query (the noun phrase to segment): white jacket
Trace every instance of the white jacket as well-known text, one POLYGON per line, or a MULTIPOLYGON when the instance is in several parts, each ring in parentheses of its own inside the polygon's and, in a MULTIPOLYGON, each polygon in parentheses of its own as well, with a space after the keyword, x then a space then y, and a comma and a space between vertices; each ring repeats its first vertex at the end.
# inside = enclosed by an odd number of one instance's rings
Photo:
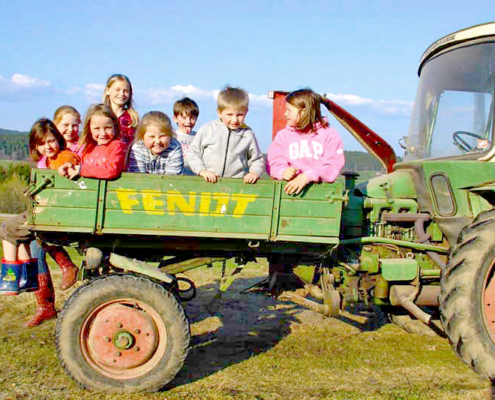
POLYGON ((207 170, 213 172, 221 177, 241 178, 248 172, 254 173, 261 177, 265 169, 265 162, 254 133, 249 127, 244 126, 236 130, 231 130, 219 120, 214 120, 202 126, 198 131, 190 145, 187 154, 186 159, 192 171, 197 174, 203 170, 207 170))

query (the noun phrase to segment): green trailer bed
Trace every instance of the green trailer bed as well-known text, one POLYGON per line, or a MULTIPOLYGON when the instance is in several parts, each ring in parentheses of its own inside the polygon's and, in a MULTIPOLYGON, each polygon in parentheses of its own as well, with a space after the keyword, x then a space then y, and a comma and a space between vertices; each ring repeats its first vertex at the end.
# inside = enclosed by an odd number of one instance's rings
POLYGON ((331 184, 314 184, 297 196, 288 196, 283 189, 285 182, 270 180, 260 180, 255 185, 244 184, 242 179, 221 178, 217 184, 211 184, 198 177, 125 173, 117 180, 112 181, 84 178, 74 181, 61 177, 54 171, 34 169, 32 173, 30 193, 33 200, 29 220, 36 231, 79 233, 102 235, 106 234, 241 239, 286 242, 307 242, 323 244, 338 243, 343 197, 343 185, 339 182, 331 184))

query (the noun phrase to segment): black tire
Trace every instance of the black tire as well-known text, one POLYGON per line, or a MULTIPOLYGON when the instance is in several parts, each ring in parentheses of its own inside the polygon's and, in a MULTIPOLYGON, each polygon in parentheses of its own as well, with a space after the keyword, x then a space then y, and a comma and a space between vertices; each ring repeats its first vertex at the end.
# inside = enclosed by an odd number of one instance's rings
POLYGON ((126 393, 140 391, 153 392, 161 389, 172 380, 181 368, 187 355, 190 337, 189 325, 183 309, 174 296, 158 284, 147 278, 131 275, 113 275, 96 279, 77 289, 67 301, 57 321, 56 334, 57 354, 67 373, 80 385, 88 390, 115 393, 126 393))
POLYGON ((495 265, 495 209, 481 213, 474 221, 472 225, 463 229, 456 245, 449 256, 449 261, 441 279, 441 293, 439 298, 440 304, 439 310, 443 326, 453 348, 461 360, 482 376, 494 380, 495 376, 495 314, 490 310, 495 304, 491 305, 490 294, 495 292, 494 287, 487 289, 494 279, 495 265))

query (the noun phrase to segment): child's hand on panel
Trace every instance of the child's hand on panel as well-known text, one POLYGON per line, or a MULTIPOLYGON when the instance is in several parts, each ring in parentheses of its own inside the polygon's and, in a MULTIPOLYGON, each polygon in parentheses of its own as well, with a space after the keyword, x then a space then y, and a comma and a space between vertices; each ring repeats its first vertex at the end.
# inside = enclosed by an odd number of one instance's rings
POLYGON ((296 176, 299 171, 299 169, 293 167, 289 167, 284 170, 282 177, 283 180, 289 181, 296 177, 296 176))
POLYGON ((80 165, 73 166, 71 163, 67 163, 65 164, 64 164, 58 168, 58 172, 60 175, 65 177, 69 179, 73 179, 79 175, 80 173, 80 165))
POLYGON ((203 177, 206 181, 212 183, 216 183, 218 179, 217 175, 213 172, 206 170, 202 170, 198 175, 203 177))
POLYGON ((249 173, 245 175, 243 179, 245 184, 252 184, 256 183, 259 178, 260 178, 259 175, 258 175, 254 173, 249 173))
POLYGON ((304 173, 303 173, 301 174, 300 174, 295 178, 288 182, 285 187, 285 192, 290 195, 293 194, 299 194, 305 186, 310 182, 304 173))

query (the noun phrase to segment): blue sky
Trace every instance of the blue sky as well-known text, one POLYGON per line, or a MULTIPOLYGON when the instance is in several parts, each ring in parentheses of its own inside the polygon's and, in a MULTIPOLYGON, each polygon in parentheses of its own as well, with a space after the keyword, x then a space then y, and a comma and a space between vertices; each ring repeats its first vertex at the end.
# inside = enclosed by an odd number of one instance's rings
MULTIPOLYGON (((72 104, 83 114, 91 103, 100 102, 104 84, 110 74, 123 73, 129 77, 133 85, 136 108, 141 115, 150 110, 161 110, 171 115, 173 102, 185 95, 195 98, 201 108, 197 127, 215 117, 215 93, 227 84, 244 87, 251 95, 251 105, 246 121, 255 131, 264 152, 271 141, 271 101, 266 98, 270 90, 294 90, 306 86, 329 97, 354 114, 398 149, 397 140, 408 133, 410 115, 418 81, 417 70, 421 55, 432 42, 445 35, 472 25, 489 22, 495 13, 495 3, 483 0, 470 3, 463 1, 319 1, 175 1, 14 1, 0 0, 0 128, 27 131, 40 116, 52 117, 55 109, 62 104, 72 104)), ((343 138, 346 150, 362 149, 337 122, 332 122, 343 138)))

